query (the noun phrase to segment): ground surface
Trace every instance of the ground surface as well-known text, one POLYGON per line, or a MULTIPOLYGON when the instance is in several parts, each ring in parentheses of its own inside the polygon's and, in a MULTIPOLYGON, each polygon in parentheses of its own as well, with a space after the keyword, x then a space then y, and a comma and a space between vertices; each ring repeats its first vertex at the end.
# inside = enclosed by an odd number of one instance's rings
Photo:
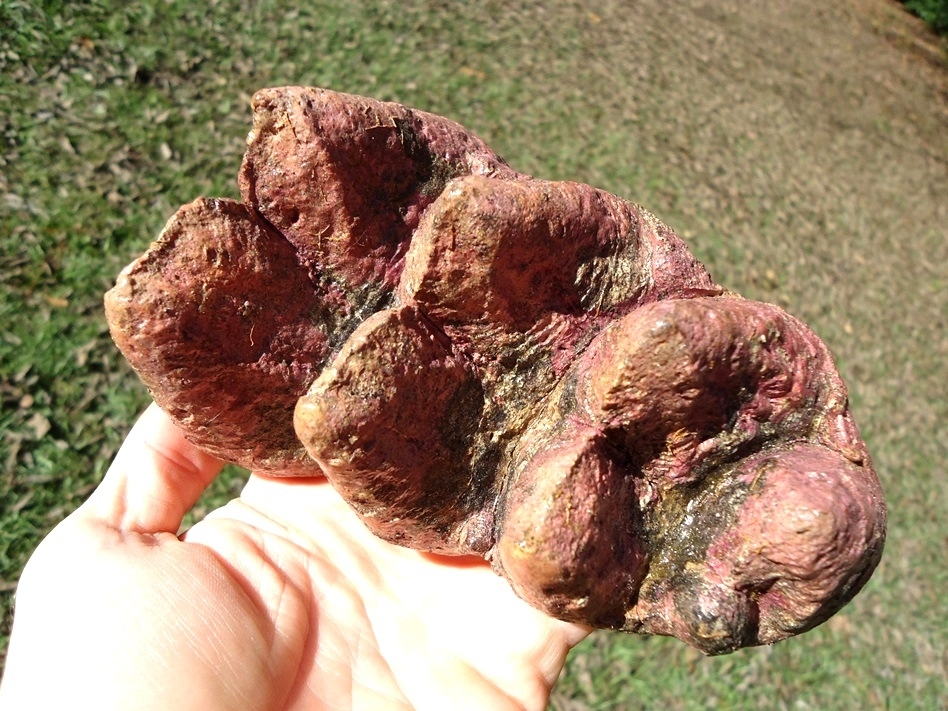
MULTIPOLYGON (((684 236, 718 281, 750 297, 777 302, 813 326, 830 347, 850 388, 856 418, 874 455, 890 506, 890 535, 882 565, 865 591, 834 620, 795 641, 707 660, 674 641, 596 634, 575 652, 551 702, 555 709, 663 708, 930 709, 948 705, 947 511, 948 507, 948 84, 945 47, 889 0, 799 0, 795 3, 700 1, 446 3, 442 2, 285 3, 218 0, 199 10, 185 2, 45 3, 45 14, 31 4, 0 1, 0 297, 2 401, 0 423, 0 578, 6 627, 17 571, 43 532, 88 494, 145 397, 109 344, 99 300, 120 267, 140 252, 177 205, 202 194, 231 195, 249 121, 246 96, 261 86, 300 82, 389 99, 450 116, 477 132, 516 168, 545 178, 581 180, 643 203, 684 236)), ((218 483, 205 505, 223 500, 240 486, 236 472, 218 483)))

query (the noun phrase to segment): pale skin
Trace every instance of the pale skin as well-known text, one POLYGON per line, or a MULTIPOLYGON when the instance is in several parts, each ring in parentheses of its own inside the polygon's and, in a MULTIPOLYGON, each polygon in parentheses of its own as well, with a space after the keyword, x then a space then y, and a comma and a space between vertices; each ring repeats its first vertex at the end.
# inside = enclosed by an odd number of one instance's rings
POLYGON ((192 447, 159 408, 151 406, 135 425, 101 485, 83 506, 56 527, 31 558, 20 582, 6 670, 0 690, 0 708, 13 710, 63 708, 240 710, 307 709, 543 709, 570 648, 587 635, 588 629, 549 618, 527 605, 480 559, 434 556, 390 545, 372 535, 324 479, 292 480, 252 476, 241 496, 178 536, 183 517, 220 470, 222 463, 192 447))

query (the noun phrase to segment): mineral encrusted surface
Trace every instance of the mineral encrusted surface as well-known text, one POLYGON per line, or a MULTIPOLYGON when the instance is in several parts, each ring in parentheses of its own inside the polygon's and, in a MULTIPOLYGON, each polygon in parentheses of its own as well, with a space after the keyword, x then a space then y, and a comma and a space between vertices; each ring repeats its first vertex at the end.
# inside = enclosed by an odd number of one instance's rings
POLYGON ((200 448, 268 476, 326 476, 374 533, 397 544, 448 554, 480 554, 531 604, 558 618, 633 632, 674 635, 711 655, 776 641, 818 625, 850 600, 868 579, 882 554, 886 523, 882 491, 848 408, 847 394, 826 347, 810 329, 776 306, 747 300, 718 286, 675 234, 643 208, 584 184, 544 181, 515 172, 474 135, 447 119, 394 104, 311 88, 289 87, 263 90, 253 98, 254 121, 239 179, 242 202, 202 198, 182 207, 144 255, 124 270, 105 301, 113 338, 158 402, 200 448))

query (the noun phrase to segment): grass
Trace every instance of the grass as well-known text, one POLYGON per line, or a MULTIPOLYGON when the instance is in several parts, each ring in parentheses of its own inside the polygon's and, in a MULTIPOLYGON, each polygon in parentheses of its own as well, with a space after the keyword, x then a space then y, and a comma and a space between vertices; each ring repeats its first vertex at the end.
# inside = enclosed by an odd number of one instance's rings
MULTIPOLYGON (((776 301, 813 325, 834 350, 886 490, 891 524, 886 558, 866 590, 835 620, 796 640, 708 660, 672 640, 595 635, 573 654, 551 704, 558 709, 847 708, 935 709, 946 705, 948 629, 945 589, 948 388, 946 318, 948 153, 938 95, 848 3, 801 2, 772 15, 755 4, 738 12, 708 5, 670 9, 662 2, 602 3, 593 8, 570 3, 313 2, 300 5, 275 0, 0 2, 0 585, 3 647, 19 570, 43 534, 92 490, 147 395, 109 342, 100 299, 122 266, 139 254, 177 206, 199 195, 232 196, 249 120, 248 97, 257 87, 306 83, 398 101, 453 117, 478 133, 518 168, 545 178, 583 180, 643 203, 682 233, 718 280, 754 298, 776 301)), ((196 515, 239 491, 242 473, 231 469, 206 495, 196 515)))
POLYGON ((937 32, 941 34, 948 34, 948 0, 903 0, 906 8, 923 19, 937 32))

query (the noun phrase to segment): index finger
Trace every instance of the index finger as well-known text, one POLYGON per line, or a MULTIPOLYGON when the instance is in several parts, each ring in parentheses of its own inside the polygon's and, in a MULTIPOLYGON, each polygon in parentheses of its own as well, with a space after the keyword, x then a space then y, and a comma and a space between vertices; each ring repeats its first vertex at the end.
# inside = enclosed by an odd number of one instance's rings
POLYGON ((223 468, 224 462, 200 450, 186 439, 181 431, 159 407, 152 403, 143 413, 133 427, 101 483, 76 514, 91 517, 117 530, 140 533, 177 533, 184 516, 194 505, 202 493, 223 468))

